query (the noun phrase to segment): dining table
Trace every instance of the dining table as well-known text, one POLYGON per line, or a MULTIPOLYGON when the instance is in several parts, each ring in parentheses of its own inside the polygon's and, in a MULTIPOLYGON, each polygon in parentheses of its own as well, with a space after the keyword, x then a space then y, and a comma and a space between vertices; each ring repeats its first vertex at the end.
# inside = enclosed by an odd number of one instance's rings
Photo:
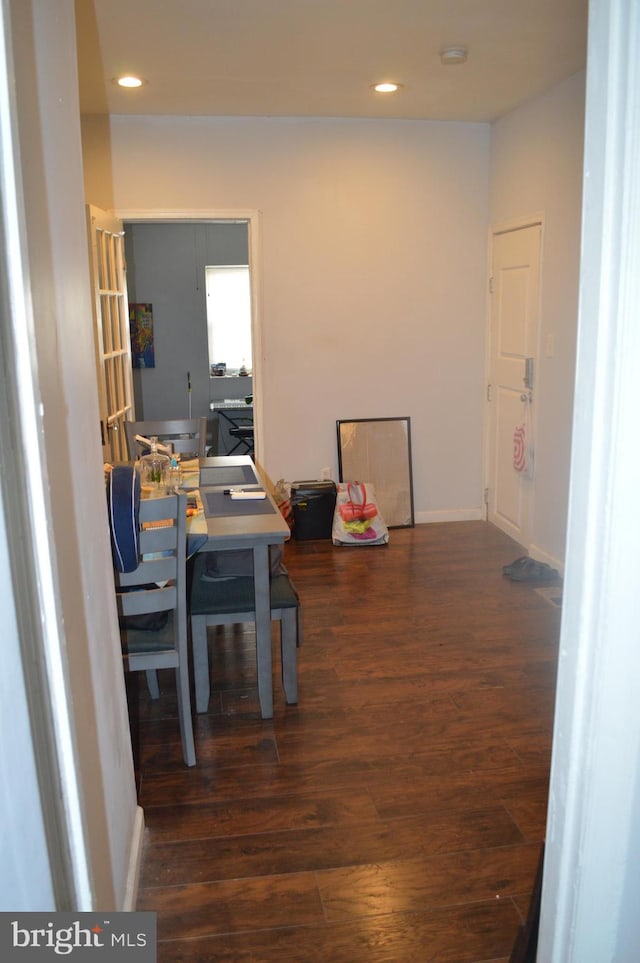
MULTIPOLYGON (((208 457, 184 463, 181 487, 190 495, 196 510, 190 513, 187 522, 189 552, 252 550, 255 599, 255 620, 258 691, 261 715, 265 719, 273 718, 273 699, 269 546, 281 544, 290 536, 290 529, 272 497, 262 475, 249 455, 208 457)), ((196 687, 204 681, 195 679, 196 687)))

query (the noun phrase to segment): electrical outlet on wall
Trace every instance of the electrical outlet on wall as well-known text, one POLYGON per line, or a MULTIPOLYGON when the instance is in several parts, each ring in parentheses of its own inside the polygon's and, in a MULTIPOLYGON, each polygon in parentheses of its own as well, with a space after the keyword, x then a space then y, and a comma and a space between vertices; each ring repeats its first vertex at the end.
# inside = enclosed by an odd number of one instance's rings
POLYGON ((331 467, 324 467, 320 469, 319 478, 321 480, 331 480, 331 467))

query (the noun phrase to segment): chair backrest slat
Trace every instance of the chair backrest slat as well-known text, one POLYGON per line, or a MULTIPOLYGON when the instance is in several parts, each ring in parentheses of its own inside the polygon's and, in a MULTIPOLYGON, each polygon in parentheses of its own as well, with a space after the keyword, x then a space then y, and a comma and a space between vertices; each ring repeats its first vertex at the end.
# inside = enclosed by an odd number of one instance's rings
POLYGON ((166 551, 170 551, 176 548, 177 540, 177 530, 173 527, 164 527, 145 530, 141 530, 139 538, 141 555, 166 551))
POLYGON ((163 558, 151 559, 141 561, 135 571, 130 573, 120 573, 118 577, 118 583, 120 587, 125 588, 174 580, 176 576, 176 557, 174 555, 163 558))
POLYGON ((120 593, 118 597, 118 605, 119 613, 124 616, 166 611, 176 608, 177 595, 175 584, 167 587, 120 593))
POLYGON ((155 522, 165 520, 171 520, 173 516, 172 511, 171 494, 166 496, 143 498, 140 501, 139 514, 140 521, 144 523, 155 522))

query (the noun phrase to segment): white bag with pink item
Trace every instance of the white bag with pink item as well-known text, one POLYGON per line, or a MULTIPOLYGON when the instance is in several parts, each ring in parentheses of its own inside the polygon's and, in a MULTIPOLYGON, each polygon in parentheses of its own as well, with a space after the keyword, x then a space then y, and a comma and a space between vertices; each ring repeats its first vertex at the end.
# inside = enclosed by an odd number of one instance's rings
POLYGON ((389 539, 388 529, 378 509, 373 484, 357 482, 339 482, 337 489, 337 495, 332 530, 332 540, 334 545, 376 545, 387 544, 389 539))

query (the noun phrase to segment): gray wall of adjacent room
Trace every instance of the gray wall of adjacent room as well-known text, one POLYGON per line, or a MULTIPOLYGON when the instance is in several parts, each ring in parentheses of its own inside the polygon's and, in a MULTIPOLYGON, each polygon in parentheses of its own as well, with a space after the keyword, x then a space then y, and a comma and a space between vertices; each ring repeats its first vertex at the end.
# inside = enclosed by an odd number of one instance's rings
POLYGON ((151 303, 153 311, 155 368, 134 369, 134 386, 137 419, 164 419, 185 417, 189 414, 188 372, 191 376, 191 413, 193 417, 209 414, 210 381, 206 321, 205 266, 211 265, 248 263, 248 227, 246 223, 152 223, 127 224, 125 232, 128 273, 128 294, 130 302, 151 303))

